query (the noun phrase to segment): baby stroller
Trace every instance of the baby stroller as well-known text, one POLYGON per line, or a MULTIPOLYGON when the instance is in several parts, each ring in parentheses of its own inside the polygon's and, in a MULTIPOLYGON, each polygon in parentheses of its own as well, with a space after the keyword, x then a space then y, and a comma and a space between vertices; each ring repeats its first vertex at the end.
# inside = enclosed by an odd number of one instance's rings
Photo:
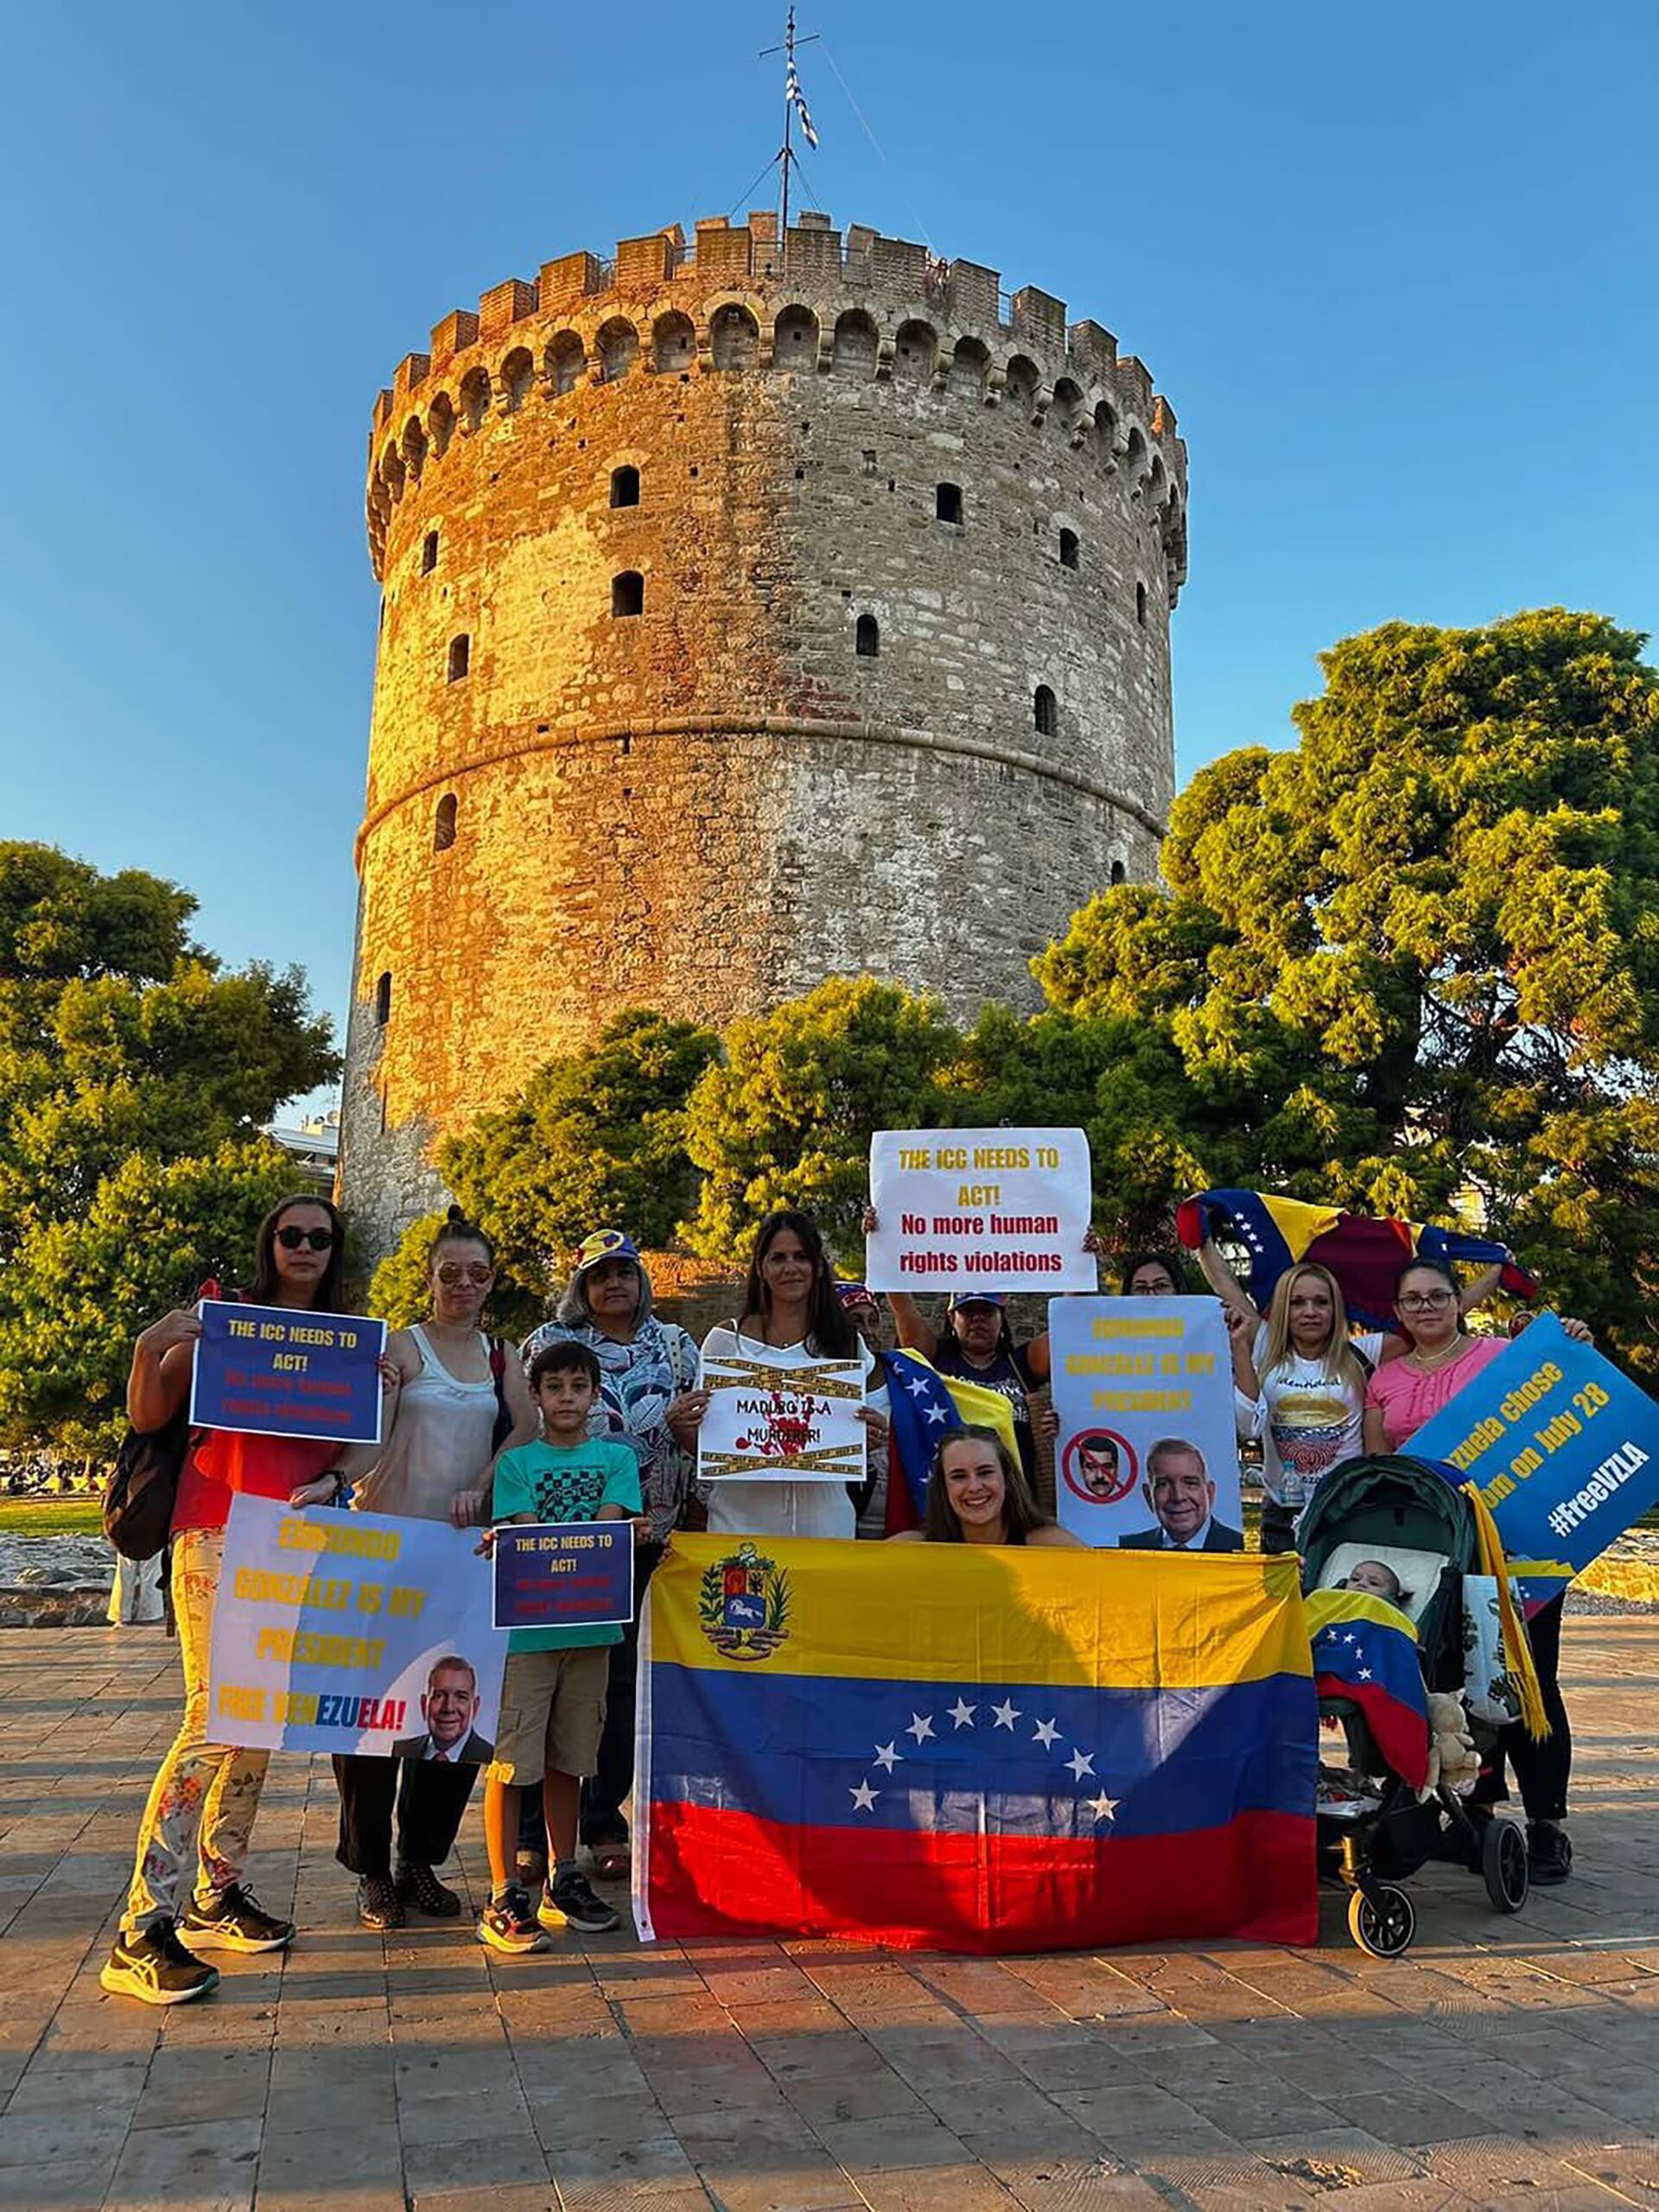
MULTIPOLYGON (((1334 1789, 1322 1787, 1318 1827, 1322 1866, 1331 1866, 1350 1888, 1349 1928, 1357 1946, 1378 1956, 1403 1954, 1415 1933, 1415 1908, 1400 1882, 1430 1859, 1450 1860, 1481 1875, 1494 1910, 1512 1914, 1525 1903, 1529 1869, 1524 1835, 1516 1823, 1475 1808, 1444 1786, 1424 1800, 1388 1768, 1357 1702, 1341 1697, 1320 1699, 1320 1715, 1339 1720, 1348 1740, 1349 1772, 1334 1789)), ((1474 1515, 1465 1495, 1427 1462, 1402 1456, 1376 1456, 1343 1462, 1325 1478, 1302 1516, 1298 1533, 1305 1592, 1332 1587, 1362 1558, 1382 1557, 1409 1592, 1403 1607, 1414 1620, 1426 1688, 1464 1696, 1465 1684, 1464 1577, 1481 1569, 1474 1515)), ((1470 1729, 1483 1757, 1497 1738, 1491 1724, 1471 1717, 1470 1729)))

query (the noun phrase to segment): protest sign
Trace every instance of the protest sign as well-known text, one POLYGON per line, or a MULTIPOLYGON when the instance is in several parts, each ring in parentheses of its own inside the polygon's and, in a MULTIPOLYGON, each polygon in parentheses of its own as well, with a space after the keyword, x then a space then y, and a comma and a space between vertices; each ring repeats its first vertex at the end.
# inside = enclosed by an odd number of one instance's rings
POLYGON ((1554 1315, 1542 1315, 1410 1439, 1411 1456, 1447 1462, 1479 1486, 1510 1559, 1562 1561, 1577 1572, 1589 1564, 1659 1498, 1659 1408, 1595 1349, 1570 1339, 1554 1315))
POLYGON ((490 1567, 478 1552, 478 1535, 442 1522, 324 1509, 296 1512, 280 1502, 239 1493, 232 1499, 213 1620, 207 1730, 212 1740, 256 1748, 425 1758, 429 1739, 436 1753, 462 1764, 486 1764, 493 1757, 506 1641, 492 1624, 490 1567))
POLYGON ((1089 1145, 1082 1129, 996 1129, 877 1131, 871 1141, 870 1192, 878 1226, 867 1241, 866 1278, 871 1288, 883 1292, 1094 1291, 1098 1284, 1096 1262, 1083 1244, 1092 1217, 1089 1145))
POLYGON ((1139 1549, 1180 1548, 1212 1552, 1242 1550, 1243 1528, 1230 1351, 1219 1301, 1202 1297, 1135 1297, 1057 1298, 1050 1302, 1051 1387, 1060 1429, 1056 1452, 1056 1493, 1060 1523, 1093 1546, 1139 1549))
POLYGON ((861 1482, 865 1477, 867 1432, 860 1416, 866 1393, 861 1360, 819 1360, 756 1344, 741 1353, 703 1355, 699 1387, 709 1393, 709 1406, 699 1428, 698 1478, 704 1481, 729 1476, 798 1481, 861 1482))
POLYGON ((204 1299, 198 1308, 202 1332, 195 1345, 189 1420, 192 1426, 245 1433, 352 1442, 380 1441, 383 1395, 378 1364, 386 1337, 385 1322, 363 1318, 204 1299))
POLYGON ((633 1617, 632 1527, 625 1521, 504 1525, 494 1532, 493 1620, 497 1629, 580 1628, 628 1623, 633 1617))

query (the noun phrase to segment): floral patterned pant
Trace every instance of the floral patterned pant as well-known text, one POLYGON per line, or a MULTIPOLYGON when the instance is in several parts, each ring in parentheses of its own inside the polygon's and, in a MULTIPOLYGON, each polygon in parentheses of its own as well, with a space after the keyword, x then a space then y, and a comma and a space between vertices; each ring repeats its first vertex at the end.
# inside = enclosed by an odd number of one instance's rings
POLYGON ((200 1896, 226 1889, 242 1879, 270 1754, 212 1741, 209 1731, 209 1670, 213 1611, 223 1552, 223 1531, 195 1529, 175 1536, 172 1554, 172 1590, 185 1682, 185 1707, 182 1723, 154 1780, 140 1827, 136 1865, 122 1927, 129 1935, 164 1917, 176 1919, 187 1897, 185 1882, 194 1865, 200 1869, 194 1886, 200 1896))

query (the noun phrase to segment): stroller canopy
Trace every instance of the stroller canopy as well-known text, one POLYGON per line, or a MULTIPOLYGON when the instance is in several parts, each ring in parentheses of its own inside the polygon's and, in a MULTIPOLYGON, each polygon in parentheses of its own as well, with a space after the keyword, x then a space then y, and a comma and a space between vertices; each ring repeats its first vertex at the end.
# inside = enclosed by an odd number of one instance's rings
POLYGON ((1341 1463, 1325 1478, 1301 1518, 1297 1536, 1304 1563, 1304 1588, 1319 1587, 1323 1572, 1338 1543, 1358 1542, 1433 1553, 1446 1559, 1459 1574, 1478 1570, 1478 1543, 1473 1513, 1452 1475, 1430 1461, 1403 1455, 1361 1456, 1341 1463))

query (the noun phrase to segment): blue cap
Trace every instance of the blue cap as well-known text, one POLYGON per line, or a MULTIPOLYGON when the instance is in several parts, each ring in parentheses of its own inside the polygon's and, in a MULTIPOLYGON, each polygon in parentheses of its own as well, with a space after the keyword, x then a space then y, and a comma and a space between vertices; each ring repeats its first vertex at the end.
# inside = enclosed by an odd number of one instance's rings
POLYGON ((577 1247, 573 1279, 607 1259, 624 1259, 639 1262, 639 1255, 637 1246, 624 1230, 608 1229, 591 1232, 577 1247))
POLYGON ((953 1294, 949 1301, 948 1312, 953 1313, 963 1306, 971 1304, 983 1304, 1000 1309, 1006 1308, 1007 1294, 970 1288, 953 1294))

